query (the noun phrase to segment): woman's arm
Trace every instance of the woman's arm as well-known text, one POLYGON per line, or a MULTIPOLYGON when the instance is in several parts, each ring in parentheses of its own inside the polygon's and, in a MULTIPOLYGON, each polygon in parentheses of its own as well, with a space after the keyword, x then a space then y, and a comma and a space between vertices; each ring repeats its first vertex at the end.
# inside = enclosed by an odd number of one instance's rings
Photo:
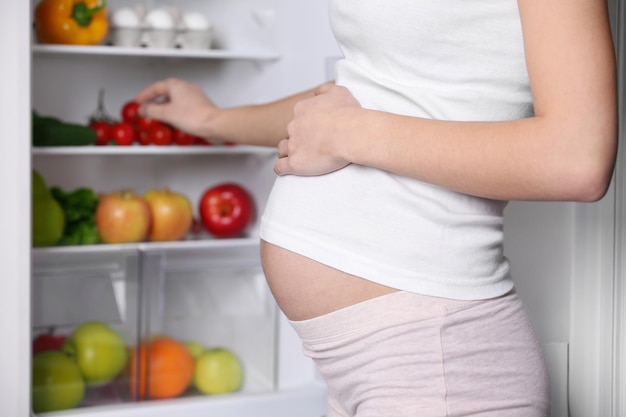
POLYGON ((228 141, 246 144, 266 146, 276 146, 279 141, 287 136, 286 126, 293 117, 293 110, 295 103, 314 96, 314 89, 302 92, 271 103, 221 109, 216 106, 205 94, 199 86, 177 79, 168 79, 154 83, 136 95, 135 100, 142 104, 142 111, 147 116, 170 124, 189 133, 209 139, 220 141, 228 141))
POLYGON ((518 0, 528 69, 534 102, 535 117, 505 122, 453 122, 428 120, 361 109, 344 87, 327 86, 318 90, 315 97, 297 104, 294 119, 289 126, 289 139, 280 143, 276 173, 284 174, 315 175, 341 168, 349 163, 371 166, 478 196, 500 199, 592 201, 604 196, 610 181, 615 157, 617 132, 615 62, 605 0, 518 0))

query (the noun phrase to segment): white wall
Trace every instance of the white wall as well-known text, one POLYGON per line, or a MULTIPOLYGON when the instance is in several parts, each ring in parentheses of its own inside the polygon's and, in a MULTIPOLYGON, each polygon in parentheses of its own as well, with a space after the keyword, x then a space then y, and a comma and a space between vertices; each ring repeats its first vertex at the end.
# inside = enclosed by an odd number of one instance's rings
POLYGON ((570 282, 571 278, 574 235, 574 205, 568 203, 536 202, 511 202, 505 211, 505 252, 512 262, 512 273, 517 289, 525 303, 537 332, 543 342, 565 342, 569 341, 570 303, 570 282))

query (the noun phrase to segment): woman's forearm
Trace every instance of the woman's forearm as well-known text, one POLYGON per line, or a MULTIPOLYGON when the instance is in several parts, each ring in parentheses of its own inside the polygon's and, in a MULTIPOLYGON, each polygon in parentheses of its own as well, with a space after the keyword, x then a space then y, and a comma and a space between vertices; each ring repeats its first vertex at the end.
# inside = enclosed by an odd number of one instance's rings
POLYGON ((600 125, 606 126, 595 131, 578 125, 572 121, 569 127, 542 117, 503 122, 455 122, 426 120, 361 110, 351 121, 347 121, 355 135, 352 140, 345 140, 343 149, 346 159, 354 163, 375 167, 469 194, 490 198, 509 200, 550 200, 595 201, 603 196, 610 181, 615 151, 615 130, 614 115, 610 113, 601 116, 600 125))
POLYGON ((279 141, 287 137, 287 125, 293 117, 293 109, 296 103, 302 100, 313 96, 314 88, 273 102, 257 105, 252 105, 220 109, 209 118, 206 125, 207 137, 223 141, 230 141, 242 144, 265 146, 276 146, 279 141))
POLYGON ((222 108, 216 106, 199 85, 173 78, 157 81, 136 94, 135 100, 140 103, 143 115, 169 124, 183 131, 214 141, 227 141, 244 144, 274 146, 287 136, 287 124, 292 120, 294 107, 297 102, 314 96, 315 89, 307 90, 267 104, 222 108))

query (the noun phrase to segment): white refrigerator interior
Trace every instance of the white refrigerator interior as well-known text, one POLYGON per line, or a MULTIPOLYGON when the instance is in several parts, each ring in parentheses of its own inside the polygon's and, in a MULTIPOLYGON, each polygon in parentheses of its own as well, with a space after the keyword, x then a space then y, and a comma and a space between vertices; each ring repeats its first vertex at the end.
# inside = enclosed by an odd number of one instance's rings
MULTIPOLYGON (((7 389, 0 393, 0 416, 27 416, 30 405, 31 338, 50 329, 66 334, 83 320, 105 321, 121 333, 129 346, 149 335, 165 334, 181 340, 194 340, 208 346, 224 345, 234 350, 244 362, 245 380, 241 392, 218 396, 191 394, 169 400, 132 401, 126 382, 110 390, 92 390, 83 406, 71 410, 36 414, 60 417, 186 417, 210 415, 216 417, 321 417, 325 415, 325 389, 311 362, 302 355, 300 342, 268 292, 258 258, 258 222, 274 180, 275 150, 244 146, 164 147, 159 146, 44 148, 30 147, 30 110, 85 125, 97 106, 98 93, 103 88, 106 110, 118 119, 121 106, 151 82, 172 76, 199 83, 218 106, 261 103, 288 95, 333 79, 333 62, 341 56, 328 26, 327 3, 296 0, 183 0, 174 2, 147 0, 140 3, 148 10, 176 6, 183 12, 201 12, 214 27, 212 49, 99 46, 95 47, 72 47, 31 44, 32 13, 36 0, 29 5, 8 2, 8 12, 0 15, 0 51, 10 57, 4 72, 13 81, 1 99, 3 123, 18 140, 8 143, 0 165, 0 182, 15 205, 0 207, 0 217, 16 219, 6 224, 8 239, 3 240, 0 274, 8 277, 0 302, 6 308, 0 326, 17 344, 9 346, 2 364, 7 371, 0 381, 7 389), (251 192, 257 209, 254 223, 244 238, 220 240, 206 236, 181 242, 30 249, 30 168, 39 171, 50 185, 70 190, 86 186, 102 193, 129 188, 139 193, 156 188, 168 188, 187 195, 196 211, 202 191, 220 182, 238 182, 251 192)), ((506 247, 517 286, 545 349, 553 393, 552 417, 618 416, 599 411, 609 408, 603 389, 610 385, 612 362, 605 356, 616 337, 602 319, 613 316, 615 300, 606 298, 611 292, 616 201, 616 187, 612 187, 604 200, 589 206, 570 203, 511 203, 505 213, 506 247)), ((123 0, 108 0, 111 11, 135 5, 123 0)), ((610 2, 615 24, 623 13, 616 0, 610 2)))
MULTIPOLYGON (((89 389, 80 407, 60 414, 127 416, 147 415, 170 416, 210 414, 224 416, 288 416, 319 417, 325 413, 325 390, 309 360, 303 357, 299 341, 278 310, 266 286, 258 258, 258 222, 274 179, 275 149, 218 145, 202 147, 159 146, 47 148, 32 148, 32 165, 49 184, 69 191, 86 186, 100 193, 129 189, 141 194, 154 188, 166 188, 187 195, 198 217, 198 204, 203 191, 219 183, 236 182, 251 192, 257 209, 254 223, 244 238, 219 240, 206 235, 182 242, 42 248, 33 250, 32 277, 32 322, 34 335, 55 328, 55 332, 68 334, 83 321, 103 321, 118 331, 130 347, 145 336, 163 334, 181 341, 192 340, 209 347, 227 347, 238 355, 244 367, 244 384, 239 392, 225 396, 188 395, 170 400, 134 402, 127 382, 107 389, 89 389)), ((213 45, 211 49, 104 46, 82 48, 34 44, 32 54, 32 106, 39 114, 85 124, 96 108, 99 89, 105 90, 104 103, 108 113, 119 119, 121 106, 152 81, 175 76, 198 83, 220 107, 269 101, 319 84, 332 77, 332 62, 340 55, 328 27, 325 3, 302 4, 281 0, 262 2, 243 0, 226 2, 188 1, 176 3, 182 13, 201 12, 213 26, 213 45)), ((142 3, 146 10, 169 9, 173 3, 152 1, 142 3)), ((130 5, 125 1, 108 1, 111 12, 130 5)))

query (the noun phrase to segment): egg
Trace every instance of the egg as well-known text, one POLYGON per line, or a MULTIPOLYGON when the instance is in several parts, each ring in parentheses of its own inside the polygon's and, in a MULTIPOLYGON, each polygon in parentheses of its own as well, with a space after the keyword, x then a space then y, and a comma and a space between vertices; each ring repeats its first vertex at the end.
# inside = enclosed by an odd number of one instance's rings
POLYGON ((111 18, 113 27, 124 28, 138 28, 140 25, 140 20, 138 15, 134 9, 128 8, 122 8, 117 10, 112 14, 111 18))
POLYGON ((183 15, 183 22, 186 29, 191 30, 208 30, 211 26, 209 22, 206 17, 202 14, 198 12, 188 12, 183 15))
POLYGON ((169 30, 174 29, 175 25, 174 20, 170 12, 166 10, 162 9, 155 9, 148 12, 145 18, 145 22, 148 27, 152 29, 169 30))

